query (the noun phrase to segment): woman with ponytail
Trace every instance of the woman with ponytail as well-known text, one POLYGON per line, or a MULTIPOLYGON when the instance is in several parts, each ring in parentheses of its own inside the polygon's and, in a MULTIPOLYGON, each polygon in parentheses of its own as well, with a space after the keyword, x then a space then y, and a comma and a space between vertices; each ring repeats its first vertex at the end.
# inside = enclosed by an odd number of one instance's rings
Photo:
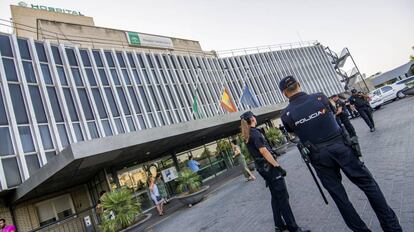
POLYGON ((287 230, 291 232, 310 232, 310 230, 303 230, 297 225, 289 203, 289 197, 284 177, 286 176, 286 172, 279 164, 273 151, 260 131, 256 127, 257 123, 255 115, 250 110, 241 115, 241 131, 243 139, 247 146, 249 151, 255 162, 256 168, 265 181, 271 193, 271 202, 276 232, 287 230))

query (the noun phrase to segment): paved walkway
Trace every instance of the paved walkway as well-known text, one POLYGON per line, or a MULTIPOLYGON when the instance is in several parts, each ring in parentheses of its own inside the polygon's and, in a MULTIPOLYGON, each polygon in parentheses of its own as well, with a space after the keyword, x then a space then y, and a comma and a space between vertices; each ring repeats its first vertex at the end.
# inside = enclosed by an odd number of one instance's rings
MULTIPOLYGON (((360 138, 366 164, 373 174, 381 187, 389 203, 398 216, 405 232, 414 232, 414 96, 387 105, 375 112, 374 116, 378 130, 372 134, 361 119, 356 119, 352 121, 360 138)), ((268 232, 273 231, 273 223, 270 202, 270 194, 260 177, 256 182, 245 182, 241 176, 230 181, 209 195, 207 199, 190 209, 184 208, 163 218, 160 222, 145 230, 149 232, 227 232, 268 232)), ((287 180, 291 204, 297 220, 299 224, 305 226, 315 232, 332 232, 349 231, 330 197, 328 206, 324 205, 319 193, 297 151, 293 148, 279 160, 288 173, 287 180)), ((378 221, 364 194, 344 177, 344 184, 349 196, 355 207, 372 231, 381 231, 378 221)))

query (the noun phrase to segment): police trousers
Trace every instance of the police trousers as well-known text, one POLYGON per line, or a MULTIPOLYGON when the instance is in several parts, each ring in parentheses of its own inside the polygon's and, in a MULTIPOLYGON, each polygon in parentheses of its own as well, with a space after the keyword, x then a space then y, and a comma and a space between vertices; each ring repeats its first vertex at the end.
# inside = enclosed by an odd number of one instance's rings
POLYGON ((264 179, 265 179, 271 193, 271 203, 273 214, 274 222, 276 227, 281 228, 287 227, 290 232, 294 232, 299 228, 296 222, 291 208, 289 202, 289 196, 286 185, 285 180, 274 167, 271 172, 264 175, 260 173, 264 179))
POLYGON ((357 109, 360 115, 369 127, 370 128, 374 128, 375 126, 374 119, 373 121, 372 109, 368 107, 363 107, 365 108, 359 108, 357 109))
POLYGON ((370 231, 364 222, 360 217, 353 206, 348 197, 344 187, 341 182, 342 179, 340 170, 356 185, 365 193, 379 221, 384 232, 401 232, 402 230, 397 217, 392 209, 388 205, 378 185, 368 169, 356 156, 353 150, 342 142, 338 141, 334 143, 321 148, 317 151, 312 153, 311 158, 311 162, 322 184, 332 197, 340 212, 346 224, 352 231, 359 232, 363 232, 370 231))
POLYGON ((340 117, 340 121, 344 126, 350 137, 352 137, 356 136, 356 134, 355 130, 348 117, 348 116, 345 115, 340 117))

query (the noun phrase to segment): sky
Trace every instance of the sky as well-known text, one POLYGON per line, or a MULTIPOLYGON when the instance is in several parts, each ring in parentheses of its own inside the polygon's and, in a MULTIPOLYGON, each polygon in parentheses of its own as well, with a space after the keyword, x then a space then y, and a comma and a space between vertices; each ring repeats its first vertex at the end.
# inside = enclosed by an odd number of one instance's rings
MULTIPOLYGON (((128 30, 188 39, 197 40, 201 43, 203 50, 223 50, 313 40, 317 40, 334 51, 339 53, 345 46, 349 49, 361 72, 369 76, 379 71, 384 72, 406 63, 414 52, 412 48, 414 44, 414 0, 408 0, 304 0, 146 0, 117 0, 24 0, 29 3, 76 10, 87 16, 92 16, 97 26, 128 30)), ((0 0, 0 19, 10 19, 10 4, 16 5, 20 0, 0 0)), ((0 26, 1 31, 10 32, 10 30, 0 26)))

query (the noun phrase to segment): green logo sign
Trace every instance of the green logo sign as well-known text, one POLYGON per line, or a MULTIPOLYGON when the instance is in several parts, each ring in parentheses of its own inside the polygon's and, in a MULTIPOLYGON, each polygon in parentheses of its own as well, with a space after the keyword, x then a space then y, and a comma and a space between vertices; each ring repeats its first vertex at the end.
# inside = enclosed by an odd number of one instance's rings
POLYGON ((127 32, 129 44, 132 45, 139 45, 137 46, 141 45, 141 42, 139 36, 137 32, 127 32))
POLYGON ((43 5, 38 5, 28 4, 22 1, 18 3, 18 6, 26 7, 39 10, 43 10, 51 12, 62 13, 74 15, 83 16, 85 15, 82 14, 78 11, 71 10, 59 8, 45 6, 43 5))

